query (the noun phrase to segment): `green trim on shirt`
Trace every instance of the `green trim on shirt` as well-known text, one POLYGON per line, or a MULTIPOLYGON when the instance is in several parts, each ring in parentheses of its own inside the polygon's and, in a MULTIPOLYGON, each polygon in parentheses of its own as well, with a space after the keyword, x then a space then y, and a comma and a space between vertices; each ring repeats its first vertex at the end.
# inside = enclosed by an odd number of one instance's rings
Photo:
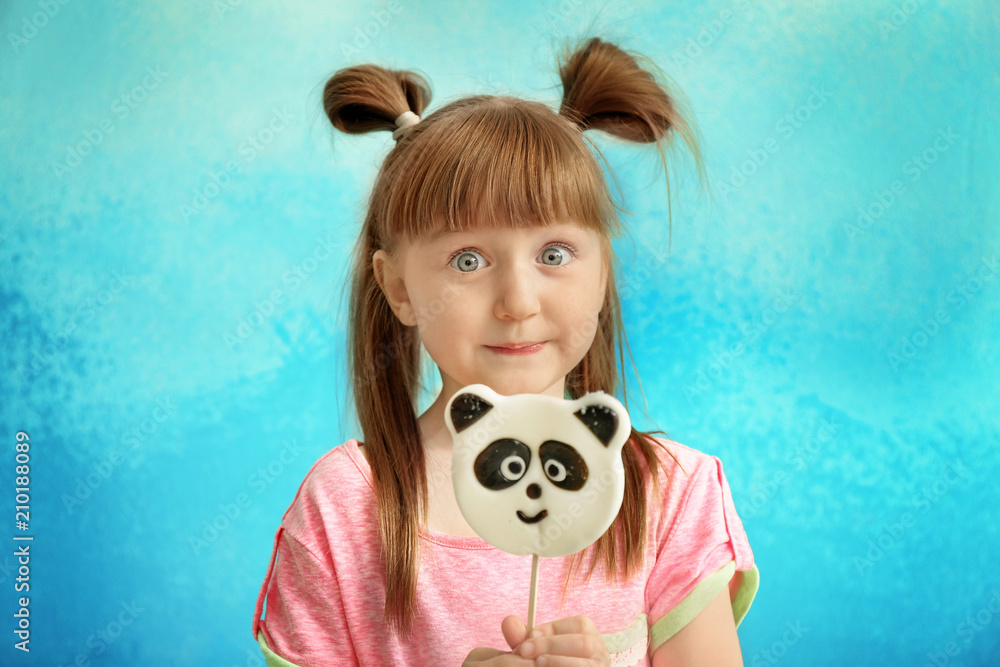
MULTIPOLYGON (((650 655, 700 613, 729 583, 735 573, 735 561, 730 562, 700 582, 693 591, 672 610, 649 628, 650 655)), ((740 624, 751 606, 759 586, 759 571, 755 564, 750 570, 743 571, 740 585, 732 599, 732 608, 736 626, 740 624)), ((609 652, 613 654, 627 650, 642 640, 647 619, 644 613, 633 624, 623 631, 603 636, 609 652)), ((298 667, 271 650, 261 630, 256 638, 269 667, 298 667)))
POLYGON ((290 662, 279 656, 271 650, 264 636, 263 631, 258 631, 258 643, 264 655, 268 667, 297 667, 295 664, 290 662))
POLYGON ((615 633, 602 635, 608 650, 611 654, 627 651, 637 644, 646 639, 648 634, 648 623, 646 614, 641 614, 633 624, 627 628, 615 633))
POLYGON ((732 607, 735 621, 737 628, 746 615, 756 595, 759 585, 759 571, 755 563, 751 569, 743 572, 743 579, 732 601, 732 607))
MULTIPOLYGON (((652 653, 689 623, 723 590, 727 588, 735 572, 735 562, 731 561, 701 581, 691 593, 667 614, 658 620, 650 629, 650 648, 652 653)), ((751 569, 743 572, 739 587, 732 599, 732 608, 737 627, 748 611, 759 586, 759 573, 755 564, 751 569)))

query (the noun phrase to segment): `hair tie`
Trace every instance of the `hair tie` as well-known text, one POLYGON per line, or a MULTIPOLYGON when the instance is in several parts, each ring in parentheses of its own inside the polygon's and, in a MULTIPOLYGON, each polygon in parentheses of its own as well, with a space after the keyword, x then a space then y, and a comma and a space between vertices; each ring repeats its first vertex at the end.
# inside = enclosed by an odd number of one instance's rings
POLYGON ((395 119, 394 123, 398 129, 393 132, 392 136, 394 140, 398 141, 403 131, 407 129, 407 128, 420 122, 420 116, 409 110, 407 110, 401 114, 395 119))

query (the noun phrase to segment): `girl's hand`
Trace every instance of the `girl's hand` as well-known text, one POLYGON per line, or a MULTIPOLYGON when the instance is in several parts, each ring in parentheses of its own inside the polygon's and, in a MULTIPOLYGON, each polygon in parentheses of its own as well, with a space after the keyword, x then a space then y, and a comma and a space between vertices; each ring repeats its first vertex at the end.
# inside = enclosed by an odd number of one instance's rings
POLYGON ((610 656, 603 638, 590 618, 582 614, 536 626, 529 637, 515 645, 510 641, 526 636, 526 628, 517 617, 512 616, 505 618, 503 624, 504 634, 517 656, 534 661, 536 665, 547 667, 563 667, 592 665, 606 667, 610 666, 610 656))
MULTIPOLYGON (((505 652, 492 648, 481 647, 472 650, 463 663, 463 667, 471 667, 475 665, 482 665, 492 667, 504 667, 527 666, 536 665, 533 660, 523 658, 511 652, 505 652)), ((516 649, 526 638, 526 626, 515 616, 508 616, 503 620, 501 628, 505 638, 511 649, 516 649)))
POLYGON ((605 667, 610 666, 610 657, 603 639, 589 617, 581 615, 547 623, 534 628, 531 637, 527 637, 525 624, 516 616, 507 616, 502 623, 502 632, 513 652, 502 652, 496 649, 482 647, 474 649, 464 661, 463 666, 486 665, 498 667, 535 665, 549 667, 599 665, 605 667))

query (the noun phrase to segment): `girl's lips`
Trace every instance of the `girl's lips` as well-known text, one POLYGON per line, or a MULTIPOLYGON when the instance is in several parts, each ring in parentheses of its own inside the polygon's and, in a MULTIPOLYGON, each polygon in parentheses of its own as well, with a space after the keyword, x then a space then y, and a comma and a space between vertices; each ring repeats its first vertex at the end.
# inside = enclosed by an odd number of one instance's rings
POLYGON ((485 346, 489 349, 499 354, 512 355, 525 355, 532 354, 541 350, 545 342, 530 343, 508 344, 497 346, 485 346))

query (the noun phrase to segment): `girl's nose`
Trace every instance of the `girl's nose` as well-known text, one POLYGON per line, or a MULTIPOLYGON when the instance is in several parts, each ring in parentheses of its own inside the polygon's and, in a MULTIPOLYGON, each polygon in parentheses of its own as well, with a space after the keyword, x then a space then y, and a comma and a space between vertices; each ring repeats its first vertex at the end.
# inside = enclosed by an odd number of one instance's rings
POLYGON ((504 272, 500 279, 497 296, 494 308, 494 314, 501 319, 513 319, 520 320, 525 319, 539 312, 540 307, 538 287, 534 282, 529 270, 521 267, 511 267, 504 272))

